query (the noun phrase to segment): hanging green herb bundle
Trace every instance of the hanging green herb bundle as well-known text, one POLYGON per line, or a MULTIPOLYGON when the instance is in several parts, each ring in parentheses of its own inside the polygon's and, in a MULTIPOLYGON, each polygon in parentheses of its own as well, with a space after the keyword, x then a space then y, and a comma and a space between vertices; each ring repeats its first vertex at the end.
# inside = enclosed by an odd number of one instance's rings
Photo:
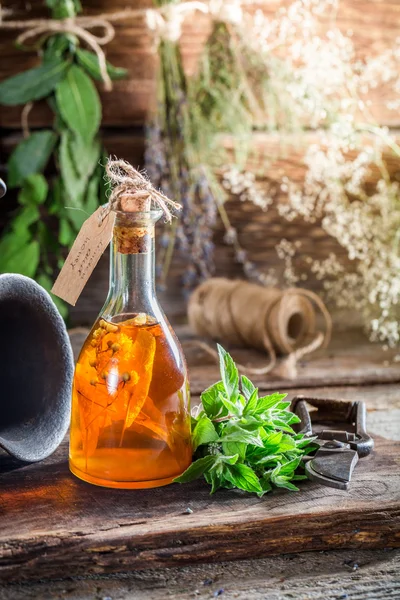
MULTIPOLYGON (((244 41, 233 24, 223 23, 215 14, 213 27, 200 62, 198 75, 190 78, 185 75, 178 41, 162 38, 158 47, 159 57, 158 98, 157 110, 147 129, 146 144, 146 167, 151 179, 168 194, 183 205, 182 220, 160 239, 165 253, 158 253, 162 260, 158 266, 161 283, 165 282, 175 247, 188 264, 183 277, 184 287, 190 289, 213 272, 213 231, 218 212, 226 230, 225 242, 233 246, 237 261, 243 264, 246 274, 253 279, 259 279, 259 274, 241 246, 224 207, 226 193, 220 179, 219 169, 227 159, 219 134, 233 134, 236 140, 237 157, 248 154, 251 132, 262 119, 271 103, 271 91, 268 86, 268 74, 262 62, 244 41)), ((157 7, 176 4, 170 0, 156 0, 157 7)))
POLYGON ((298 491, 293 481, 306 479, 302 467, 302 458, 315 450, 314 438, 308 437, 294 431, 292 426, 301 420, 287 408, 291 405, 286 399, 287 394, 275 393, 260 397, 257 389, 247 377, 242 376, 240 381, 238 370, 230 355, 219 345, 221 380, 203 392, 199 409, 192 419, 192 438, 194 453, 194 463, 175 481, 179 483, 188 482, 203 476, 212 487, 211 494, 220 488, 237 488, 250 492, 254 492, 261 496, 275 487, 298 491))
MULTIPOLYGON (((0 83, 0 104, 6 106, 25 105, 23 114, 27 115, 33 101, 46 100, 54 114, 53 128, 30 132, 26 130, 26 136, 14 150, 8 162, 8 187, 18 189, 18 208, 0 242, 0 271, 18 272, 34 278, 45 288, 51 290, 54 269, 61 265, 64 250, 71 246, 82 223, 97 207, 102 200, 103 187, 102 182, 103 168, 100 164, 102 150, 98 133, 101 120, 101 103, 93 80, 103 79, 98 56, 93 51, 80 47, 80 38, 69 32, 55 33, 49 32, 38 40, 41 65, 14 76, 0 83), (49 180, 44 177, 43 172, 51 162, 55 168, 56 175, 49 180)), ((80 0, 45 0, 53 18, 59 20, 75 17, 81 10, 80 0)), ((110 79, 118 79, 125 76, 126 71, 106 63, 107 72, 110 79)), ((65 306, 55 297, 59 307, 65 316, 65 306)))

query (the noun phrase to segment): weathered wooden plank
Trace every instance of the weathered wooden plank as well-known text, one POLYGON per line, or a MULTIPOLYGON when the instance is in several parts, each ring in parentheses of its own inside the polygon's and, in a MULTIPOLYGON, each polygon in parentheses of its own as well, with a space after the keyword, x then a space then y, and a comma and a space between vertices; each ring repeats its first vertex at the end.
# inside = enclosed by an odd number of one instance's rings
POLYGON ((363 550, 348 551, 311 552, 232 562, 212 563, 174 568, 161 568, 149 570, 137 570, 114 575, 110 577, 104 576, 69 578, 65 577, 61 581, 29 582, 0 587, 0 600, 28 600, 40 598, 60 598, 72 600, 92 600, 96 598, 116 598, 122 600, 164 600, 169 596, 177 600, 208 600, 220 592, 222 598, 242 600, 303 600, 334 600, 350 598, 356 600, 381 600, 389 598, 398 600, 400 593, 399 571, 400 567, 400 552, 393 550, 363 550))
MULTIPOLYGON (((250 377, 261 391, 276 389, 282 391, 303 388, 319 388, 323 396, 330 388, 334 388, 329 397, 341 391, 345 393, 345 397, 351 396, 354 392, 351 388, 346 392, 345 386, 358 386, 361 394, 365 393, 369 404, 378 408, 389 406, 385 404, 389 395, 392 402, 395 397, 397 404, 390 403, 391 408, 399 407, 400 391, 396 384, 400 381, 400 363, 393 359, 397 356, 397 349, 385 350, 379 345, 370 343, 360 329, 344 330, 338 327, 328 348, 319 350, 303 359, 298 366, 298 375, 296 379, 286 379, 274 372, 264 375, 255 375, 250 377), (383 384, 395 384, 387 389, 383 384)), ((194 396, 198 395, 212 383, 220 379, 219 369, 211 357, 200 348, 193 346, 194 337, 188 325, 176 325, 174 328, 182 344, 189 365, 191 391, 194 396)), ((234 359, 241 364, 257 368, 265 364, 268 360, 266 355, 241 348, 230 348, 234 359)), ((83 328, 70 335, 76 356, 88 332, 83 328)), ((210 345, 215 347, 214 343, 210 341, 210 345)))
MULTIPOLYGON (((355 386, 382 383, 394 383, 400 381, 400 364, 392 360, 396 351, 383 352, 381 348, 371 344, 363 337, 361 332, 347 332, 339 333, 332 341, 329 348, 318 351, 302 360, 298 367, 298 375, 296 379, 286 379, 273 371, 269 374, 262 376, 255 375, 251 377, 257 387, 267 390, 275 389, 284 390, 301 387, 339 386, 350 385, 355 386), (343 346, 339 346, 342 339, 343 346)), ((192 364, 191 375, 191 387, 194 394, 199 393, 205 389, 210 378, 215 381, 219 379, 218 368, 203 351, 196 351, 191 348, 186 349, 184 340, 183 345, 190 364, 192 364)), ((259 367, 266 363, 266 357, 261 358, 260 353, 250 353, 242 349, 232 350, 232 355, 237 362, 250 366, 259 367)))
POLYGON ((0 535, 0 576, 2 580, 55 578, 64 575, 67 563, 69 575, 85 575, 154 567, 182 565, 221 560, 231 560, 294 552, 342 548, 361 549, 400 546, 400 510, 398 460, 400 444, 378 438, 373 455, 362 460, 355 471, 350 492, 344 492, 327 488, 308 482, 302 482, 300 494, 272 493, 261 499, 226 490, 211 499, 208 487, 203 482, 135 492, 97 488, 77 480, 68 472, 66 443, 51 457, 39 465, 29 465, 12 471, 12 460, 1 456, 0 535), (193 514, 184 514, 188 505, 193 510, 193 514))
MULTIPOLYGON (((65 575, 65 563, 69 565, 68 575, 85 575, 222 560, 232 560, 282 553, 340 548, 366 549, 400 545, 400 476, 398 466, 399 442, 393 441, 400 426, 400 396, 398 386, 392 384, 367 386, 359 369, 360 379, 355 387, 316 387, 311 391, 314 395, 365 400, 372 415, 389 414, 392 422, 390 429, 384 419, 375 419, 374 434, 378 434, 374 453, 358 464, 349 493, 322 487, 310 482, 302 482, 300 494, 273 493, 261 499, 225 490, 211 498, 207 486, 201 482, 152 490, 134 491, 102 489, 84 483, 69 474, 67 462, 67 438, 54 455, 40 464, 22 465, 5 454, 0 455, 0 577, 3 581, 53 578, 65 575), (193 514, 184 514, 188 505, 193 510, 193 514)), ((341 371, 351 355, 379 374, 380 356, 377 347, 375 363, 368 352, 374 347, 362 345, 353 334, 353 345, 339 351, 339 340, 333 342, 330 359, 326 354, 325 375, 330 369, 330 361, 341 371)), ((217 379, 213 366, 202 367, 199 377, 199 359, 188 353, 193 395, 217 379)), ((81 329, 71 335, 76 353, 87 332, 81 329)), ((307 391, 301 375, 289 396, 307 391)), ((183 342, 190 337, 187 328, 178 327, 177 332, 183 342)), ((320 364, 319 385, 327 383, 320 364)), ((281 382, 280 389, 286 389, 286 382, 281 382)), ((262 382, 267 389, 271 383, 262 382)), ((347 338, 340 336, 343 345, 347 338)))
MULTIPOLYGON (((155 99, 155 81, 156 61, 149 36, 141 19, 132 19, 116 24, 117 37, 106 47, 107 56, 112 62, 129 70, 128 79, 115 83, 112 93, 101 92, 104 108, 103 123, 110 126, 143 123, 155 99)), ((338 25, 345 33, 351 31, 359 57, 374 56, 392 46, 398 34, 398 23, 400 19, 400 6, 393 0, 382 0, 378 2, 369 2, 365 0, 341 0, 337 18, 338 25)), ((187 20, 181 44, 186 69, 190 72, 194 71, 210 26, 208 18, 198 14, 193 18, 187 20)), ((37 59, 33 53, 23 53, 14 47, 15 32, 3 31, 0 40, 0 54, 3 59, 0 65, 0 80, 35 64, 37 59)), ((399 122, 398 111, 389 111, 385 103, 390 97, 387 88, 380 86, 366 97, 371 101, 370 112, 376 121, 389 126, 397 126, 399 122)), ((91 15, 129 8, 152 6, 150 0, 128 1, 114 0, 111 6, 104 0, 87 0, 84 7, 86 13, 91 15)), ((24 19, 47 15, 41 0, 35 0, 27 7, 23 0, 6 0, 3 7, 14 10, 13 19, 24 19)), ((30 116, 30 122, 37 127, 50 124, 50 113, 45 103, 37 103, 30 116)), ((0 127, 18 127, 20 122, 20 108, 11 108, 0 112, 0 127)), ((248 10, 261 10, 270 18, 282 4, 288 4, 289 0, 256 3, 248 10)), ((321 23, 321 31, 331 26, 330 20, 321 23)))

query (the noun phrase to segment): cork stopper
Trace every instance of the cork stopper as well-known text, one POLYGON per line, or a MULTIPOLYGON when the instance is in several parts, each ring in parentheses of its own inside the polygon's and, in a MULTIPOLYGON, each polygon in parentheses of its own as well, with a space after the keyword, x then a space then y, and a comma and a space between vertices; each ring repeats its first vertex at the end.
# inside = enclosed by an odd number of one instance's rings
POLYGON ((167 221, 171 221, 172 216, 171 209, 178 210, 182 207, 167 197, 160 191, 155 189, 148 178, 142 173, 133 168, 130 164, 123 160, 110 158, 106 165, 106 171, 111 189, 111 193, 109 198, 108 211, 115 210, 118 214, 114 229, 114 240, 117 251, 126 254, 134 254, 148 252, 151 247, 151 239, 154 235, 153 221, 146 219, 144 215, 152 210, 152 206, 162 210, 167 221))
POLYGON ((150 211, 151 207, 151 199, 147 190, 139 190, 133 193, 125 193, 119 197, 120 210, 124 212, 146 212, 150 211))
POLYGON ((134 217, 135 214, 149 212, 151 208, 151 202, 148 192, 144 191, 124 194, 119 197, 119 207, 120 211, 114 229, 114 242, 119 253, 126 254, 132 254, 145 253, 150 251, 154 234, 154 228, 152 224, 147 225, 141 220, 138 222, 134 217))

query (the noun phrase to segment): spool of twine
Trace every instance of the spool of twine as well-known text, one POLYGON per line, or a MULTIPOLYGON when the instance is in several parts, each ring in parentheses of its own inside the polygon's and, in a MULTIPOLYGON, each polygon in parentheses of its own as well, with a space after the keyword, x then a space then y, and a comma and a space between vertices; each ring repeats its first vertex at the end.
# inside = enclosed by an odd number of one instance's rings
MULTIPOLYGON (((188 304, 188 317, 190 326, 197 335, 231 345, 253 348, 267 353, 269 358, 266 367, 254 368, 238 365, 242 372, 259 375, 269 373, 273 368, 276 375, 294 379, 297 375, 297 362, 301 357, 327 345, 331 336, 332 324, 330 315, 321 299, 313 292, 300 288, 293 288, 282 290, 275 288, 267 288, 243 281, 236 281, 223 278, 211 278, 203 283, 193 293, 188 304), (324 331, 317 331, 317 312, 322 314, 324 322, 324 331), (277 355, 285 356, 284 360, 277 366, 277 355)), ((206 343, 195 342, 218 361, 218 353, 206 343)))

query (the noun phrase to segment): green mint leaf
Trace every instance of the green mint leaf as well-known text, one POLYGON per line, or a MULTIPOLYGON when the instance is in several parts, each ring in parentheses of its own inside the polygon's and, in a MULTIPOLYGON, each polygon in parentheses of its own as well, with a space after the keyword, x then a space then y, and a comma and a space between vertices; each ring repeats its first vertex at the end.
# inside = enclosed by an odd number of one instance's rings
POLYGON ((261 497, 266 493, 267 493, 272 490, 272 486, 270 482, 268 477, 261 477, 259 480, 260 485, 262 489, 262 492, 258 492, 258 496, 261 497))
POLYGON ((253 413, 256 409, 258 402, 258 389, 254 389, 250 397, 249 397, 243 412, 244 415, 249 415, 253 413))
POLYGON ((241 460, 244 460, 246 456, 247 443, 239 442, 223 442, 222 447, 224 454, 228 455, 233 455, 238 454, 241 460))
POLYGON ((299 457, 303 456, 304 453, 300 450, 296 448, 294 449, 289 451, 285 451, 284 454, 284 455, 288 462, 289 461, 293 460, 299 457))
POLYGON ((218 439, 218 435, 212 422, 207 416, 203 413, 198 420, 194 429, 192 433, 192 438, 193 448, 194 452, 200 445, 216 441, 218 439))
POLYGON ((69 62, 62 62, 57 60, 45 63, 40 66, 18 74, 7 79, 0 83, 0 104, 8 106, 20 105, 46 97, 54 90, 56 86, 64 77, 69 66, 69 62))
POLYGON ((288 476, 289 474, 293 474, 294 472, 298 467, 301 461, 301 457, 298 457, 284 464, 282 464, 279 474, 288 476))
POLYGON ((60 223, 58 239, 61 245, 65 246, 70 247, 76 237, 75 231, 71 226, 68 220, 64 218, 60 218, 60 223))
POLYGON ((30 240, 30 235, 27 229, 18 231, 18 236, 15 231, 3 236, 0 242, 0 272, 5 272, 18 273, 30 277, 34 277, 40 260, 40 246, 38 240, 30 240))
POLYGON ((48 196, 48 210, 50 215, 55 215, 59 216, 64 214, 64 206, 62 200, 62 185, 61 181, 59 177, 54 178, 52 188, 48 196))
POLYGON ((179 483, 184 483, 192 481, 202 476, 205 472, 209 471, 218 458, 216 455, 208 455, 193 462, 183 474, 173 480, 174 482, 179 483))
POLYGON ((79 176, 83 178, 86 182, 91 177, 96 167, 100 157, 101 146, 98 139, 89 139, 89 140, 73 134, 69 136, 69 145, 71 157, 73 161, 75 169, 79 176))
POLYGON ((316 450, 318 450, 320 446, 318 444, 314 444, 312 443, 304 447, 297 447, 296 450, 304 455, 308 455, 316 450))
POLYGON ((245 397, 241 394, 239 392, 238 401, 238 402, 241 406, 243 409, 246 405, 247 401, 245 397))
POLYGON ((64 130, 61 135, 61 139, 59 153, 60 170, 64 187, 67 191, 73 205, 81 207, 82 203, 82 197, 86 186, 86 182, 85 178, 81 177, 76 167, 72 156, 71 143, 72 134, 68 130, 64 130))
MULTIPOLYGON (((85 49, 77 48, 75 54, 79 63, 87 72, 95 80, 102 81, 102 76, 99 65, 99 61, 97 55, 94 53, 85 49)), ((116 67, 112 65, 107 61, 106 65, 108 74, 112 80, 122 79, 127 76, 129 70, 122 68, 116 67)))
POLYGON ((261 438, 261 431, 262 429, 260 425, 260 421, 258 419, 254 419, 251 417, 243 417, 238 420, 236 420, 236 423, 243 429, 244 429, 249 432, 258 432, 256 433, 260 435, 261 438))
POLYGON ((208 484, 212 486, 211 488, 210 495, 214 494, 223 484, 223 478, 219 472, 218 472, 214 469, 212 469, 204 474, 206 480, 208 484))
POLYGON ((220 463, 232 465, 237 463, 239 456, 238 454, 237 454, 229 456, 219 455, 219 461, 220 463))
POLYGON ((56 92, 56 99, 59 110, 63 119, 69 128, 78 136, 88 141, 93 139, 99 128, 101 117, 101 105, 97 91, 92 81, 80 67, 73 65, 68 71, 65 78, 57 85, 56 92))
POLYGON ((257 466, 266 466, 268 465, 273 466, 269 464, 273 462, 275 462, 273 463, 279 462, 283 459, 281 454, 271 454, 269 455, 263 456, 258 460, 257 461, 257 466))
POLYGON ((236 416, 236 417, 240 417, 242 413, 242 409, 243 407, 237 403, 233 402, 227 398, 224 394, 220 394, 220 399, 219 397, 220 402, 224 405, 228 412, 228 414, 236 416))
POLYGON ((282 477, 278 476, 273 481, 276 486, 282 488, 292 491, 299 491, 299 488, 294 485, 295 484, 290 483, 286 477, 282 477))
POLYGON ((58 34, 50 37, 47 41, 45 49, 42 58, 43 62, 46 63, 58 61, 62 60, 64 56, 72 47, 71 36, 63 34, 58 34))
POLYGON ((298 416, 288 411, 273 411, 273 415, 272 416, 274 420, 278 419, 289 425, 300 422, 300 420, 298 416))
POLYGON ((281 464, 281 463, 278 463, 275 468, 271 471, 270 475, 270 479, 273 483, 275 480, 277 476, 278 478, 280 471, 282 465, 281 464))
POLYGON ((230 465, 224 470, 224 477, 236 487, 245 491, 260 493, 263 491, 256 473, 248 466, 237 462, 236 464, 230 465))
POLYGON ((82 10, 81 3, 77 0, 46 0, 46 4, 52 11, 52 18, 57 19, 65 19, 71 17, 75 17, 82 10))
POLYGON ((96 173, 89 182, 87 188, 84 206, 85 211, 87 214, 91 214, 98 208, 100 203, 99 196, 99 180, 96 173))
POLYGON ((315 446, 316 445, 312 443, 317 439, 317 436, 306 436, 303 434, 298 434, 292 438, 295 440, 296 447, 300 448, 304 448, 309 445, 311 445, 315 446))
POLYGON ((288 394, 275 393, 270 395, 259 398, 257 406, 257 413, 264 412, 274 407, 280 403, 288 394))
POLYGON ((285 452, 296 449, 296 444, 294 439, 293 441, 293 437, 289 436, 290 435, 283 434, 281 440, 279 444, 279 449, 281 452, 285 452))
POLYGON ((230 442, 239 442, 247 444, 251 444, 263 448, 263 442, 259 434, 253 431, 249 431, 235 423, 228 423, 228 424, 223 431, 220 437, 220 441, 223 443, 230 442))
POLYGON ((223 405, 220 399, 220 393, 223 393, 225 390, 223 382, 219 381, 205 390, 201 395, 201 400, 204 410, 209 418, 213 418, 217 417, 221 413, 223 409, 223 405))
POLYGON ((241 378, 241 384, 243 393, 247 401, 248 400, 249 400, 251 396, 256 389, 256 388, 252 382, 244 375, 242 375, 241 378))
POLYGON ((236 402, 239 394, 239 375, 238 370, 231 356, 225 351, 223 347, 218 344, 218 352, 219 356, 221 377, 223 382, 228 399, 232 402, 236 402))
POLYGON ((41 172, 45 167, 53 150, 57 137, 51 130, 44 130, 33 133, 26 139, 19 143, 11 155, 8 162, 8 185, 11 189, 22 185, 27 177, 35 173, 41 172))
POLYGON ((298 480, 306 480, 309 478, 305 475, 301 474, 296 474, 291 477, 292 482, 293 481, 298 480))
POLYGON ((276 407, 278 409, 282 411, 286 410, 289 406, 290 408, 291 402, 289 401, 285 401, 283 402, 279 402, 276 407))
POLYGON ((26 206, 36 206, 44 203, 48 194, 48 185, 46 180, 42 174, 36 173, 25 178, 21 191, 19 192, 18 199, 19 204, 26 206))
POLYGON ((295 434, 295 431, 284 421, 280 419, 274 419, 274 424, 277 429, 281 429, 283 431, 293 434, 295 434))
POLYGON ((265 449, 266 448, 275 448, 280 449, 281 439, 282 441, 283 433, 280 431, 276 431, 272 433, 266 436, 267 437, 263 440, 265 449))
POLYGON ((12 227, 13 231, 17 234, 22 233, 22 231, 28 229, 33 223, 37 222, 40 217, 40 212, 36 206, 27 206, 20 210, 15 218, 12 223, 12 227))

